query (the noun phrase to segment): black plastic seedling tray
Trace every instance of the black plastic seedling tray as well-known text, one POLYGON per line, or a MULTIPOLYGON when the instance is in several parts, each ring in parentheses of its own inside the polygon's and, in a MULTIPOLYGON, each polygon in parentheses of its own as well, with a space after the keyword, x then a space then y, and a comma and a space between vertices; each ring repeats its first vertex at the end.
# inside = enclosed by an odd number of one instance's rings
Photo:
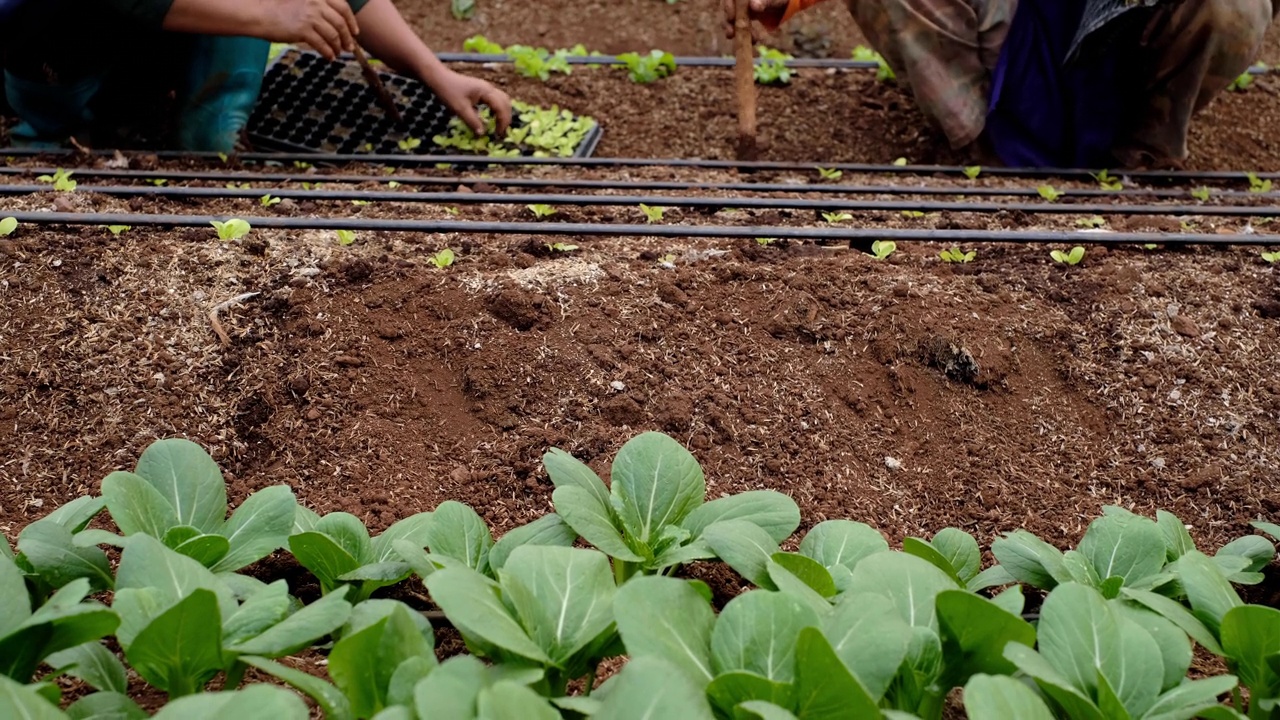
MULTIPOLYGON (((379 104, 376 92, 367 83, 355 58, 346 58, 330 61, 312 51, 288 48, 268 66, 260 96, 246 128, 250 139, 257 147, 299 152, 354 154, 385 154, 404 153, 399 142, 412 137, 422 142, 410 152, 417 154, 457 154, 456 150, 438 147, 431 139, 446 132, 454 115, 423 82, 379 70, 381 80, 403 114, 404 125, 398 125, 379 104)), ((589 158, 600 140, 601 130, 598 122, 578 145, 572 157, 589 158)))

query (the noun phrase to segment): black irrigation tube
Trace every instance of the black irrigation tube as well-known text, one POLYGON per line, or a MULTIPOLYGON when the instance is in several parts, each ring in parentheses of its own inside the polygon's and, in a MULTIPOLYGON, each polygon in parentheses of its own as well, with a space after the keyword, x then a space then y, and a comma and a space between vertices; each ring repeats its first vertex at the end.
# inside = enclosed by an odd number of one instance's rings
MULTIPOLYGON (((1110 245, 1151 244, 1194 244, 1216 246, 1252 245, 1261 246, 1280 244, 1280 236, 1255 234, 1135 233, 1115 233, 1080 231, 1002 231, 959 229, 923 230, 918 229, 766 226, 724 226, 505 222, 446 221, 399 219, 261 217, 240 217, 259 229, 383 231, 446 234, 557 235, 566 236, 751 239, 764 237, 778 239, 844 241, 889 240, 899 241, 1040 244, 1052 243, 1110 245)), ((206 227, 215 220, 227 220, 229 216, 38 212, 24 211, 11 214, 18 222, 45 225, 125 225, 132 226, 206 227)))
MULTIPOLYGON (((857 185, 832 183, 732 183, 632 180, 586 180, 570 179, 397 175, 377 177, 362 175, 334 175, 299 173, 277 173, 119 170, 86 168, 73 171, 76 176, 147 181, 154 179, 220 182, 338 183, 342 184, 381 183, 392 180, 407 186, 451 186, 485 184, 495 187, 587 189, 591 190, 776 192, 781 193, 851 195, 944 195, 985 197, 1002 196, 1041 197, 1035 188, 964 186, 857 185)), ((1118 197, 1185 198, 1189 192, 1182 190, 1130 189, 1118 191, 1087 188, 1062 190, 1063 197, 1113 198, 1118 197)), ((1215 190, 1213 198, 1280 200, 1280 193, 1215 190)), ((54 173, 54 167, 26 168, 0 167, 0 175, 32 177, 54 173)))
MULTIPOLYGON (((963 176, 965 167, 937 165, 894 165, 784 161, 742 162, 731 160, 679 158, 580 158, 484 157, 466 155, 291 153, 271 153, 254 152, 238 154, 235 159, 243 162, 282 163, 304 162, 314 165, 372 164, 396 166, 465 166, 639 167, 715 169, 746 171, 813 171, 819 166, 852 173, 900 175, 933 174, 963 176)), ((1124 171, 1119 177, 1154 181, 1248 181, 1248 173, 1232 171, 1124 171)), ((989 167, 981 171, 987 176, 1038 178, 1091 179, 1096 172, 1085 169, 1021 168, 989 167)), ((174 151, 161 151, 153 153, 134 153, 162 160, 201 160, 221 163, 223 159, 215 153, 190 153, 174 151)), ((5 148, 0 153, 14 157, 46 157, 59 155, 45 150, 26 148, 5 148)), ((1255 173, 1257 178, 1280 180, 1280 172, 1255 173)), ((111 157, 115 151, 99 150, 90 154, 100 157, 111 157)), ((78 157, 79 153, 67 152, 61 156, 78 157)))
MULTIPOLYGON (((863 212, 952 212, 992 214, 1003 212, 1019 212, 1033 214, 1220 216, 1237 217, 1280 217, 1280 205, 1265 206, 1088 204, 1038 202, 1034 203, 998 203, 918 201, 895 201, 754 197, 726 197, 635 195, 591 195, 448 192, 435 193, 386 191, 278 189, 268 194, 275 198, 296 200, 428 203, 448 205, 527 205, 616 207, 645 205, 661 207, 713 210, 726 209, 836 211, 863 212)), ((76 191, 112 196, 258 200, 265 195, 261 189, 190 187, 81 186, 76 191)), ((0 196, 57 192, 45 185, 0 185, 0 196)))

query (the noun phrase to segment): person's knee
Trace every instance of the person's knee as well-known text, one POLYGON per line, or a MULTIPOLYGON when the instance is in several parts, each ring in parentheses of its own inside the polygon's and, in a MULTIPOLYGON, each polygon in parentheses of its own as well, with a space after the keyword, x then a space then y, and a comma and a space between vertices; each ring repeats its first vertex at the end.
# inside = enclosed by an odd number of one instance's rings
POLYGON ((1269 26, 1280 4, 1275 0, 1196 0, 1201 6, 1202 20, 1210 33, 1224 46, 1239 54, 1254 54, 1260 49, 1269 26))

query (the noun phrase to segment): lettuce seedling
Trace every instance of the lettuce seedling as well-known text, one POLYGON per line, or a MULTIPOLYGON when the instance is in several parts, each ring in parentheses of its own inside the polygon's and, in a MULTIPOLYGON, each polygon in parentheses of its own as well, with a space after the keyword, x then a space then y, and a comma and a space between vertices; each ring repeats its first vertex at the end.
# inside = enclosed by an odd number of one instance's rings
POLYGON ((288 537, 288 546, 300 564, 307 568, 319 581, 323 593, 327 595, 347 584, 355 587, 348 597, 356 604, 366 601, 376 589, 401 582, 412 574, 412 568, 394 548, 396 541, 405 541, 420 549, 427 545, 432 514, 428 512, 415 514, 397 522, 376 538, 371 538, 369 531, 359 519, 349 513, 335 512, 321 517, 301 507, 293 522, 294 533, 288 537))
POLYGON ((131 227, 127 225, 110 225, 105 227, 112 235, 117 237, 121 235, 125 232, 131 229, 131 227))
POLYGON ((979 177, 983 169, 981 166, 967 166, 962 169, 962 171, 965 177, 972 180, 979 177))
POLYGON ((926 213, 921 211, 913 210, 903 210, 901 214, 907 218, 916 219, 925 217, 926 213))
POLYGON ((432 256, 429 260, 433 265, 439 269, 444 269, 449 267, 455 262, 455 254, 451 249, 445 248, 432 256))
POLYGON ((896 75, 881 54, 865 46, 859 45, 852 52, 852 59, 856 61, 867 62, 873 62, 877 64, 877 73, 876 78, 878 82, 891 82, 896 80, 896 75))
MULTIPOLYGON (((252 189, 251 183, 242 183, 230 182, 225 185, 226 188, 234 190, 239 189, 243 189, 247 190, 252 189)), ((304 189, 311 189, 305 181, 302 185, 304 189)))
POLYGON ((965 252, 958 248, 952 248, 948 250, 943 250, 940 254, 941 260, 948 263, 970 263, 976 256, 976 251, 971 251, 965 252))
POLYGON ((475 0, 451 0, 451 14, 457 20, 463 21, 468 20, 473 16, 476 5, 475 0))
POLYGON ((559 243, 548 244, 546 247, 550 252, 567 253, 575 251, 579 249, 578 245, 562 243, 558 242, 559 243))
POLYGON ((339 229, 336 233, 338 241, 341 246, 349 246, 355 243, 356 237, 356 232, 351 230, 339 229))
POLYGON ((557 212, 552 206, 545 204, 531 204, 526 207, 531 211, 536 218, 541 219, 555 215, 557 212))
POLYGON ((899 157, 893 161, 892 165, 896 167, 906 167, 909 163, 908 159, 904 157, 899 157))
POLYGON ((489 40, 484 35, 476 35, 466 39, 463 44, 464 51, 480 54, 497 55, 505 54, 504 48, 500 45, 489 40))
POLYGON ((1201 202, 1206 202, 1210 199, 1212 191, 1209 187, 1202 186, 1192 190, 1190 194, 1195 199, 1201 202))
POLYGON ((280 203, 281 199, 268 194, 259 197, 260 205, 265 208, 271 207, 280 203))
POLYGON ((761 237, 756 239, 757 244, 761 246, 768 246, 774 244, 777 240, 774 238, 769 238, 761 237))
POLYGON ((793 73, 786 63, 792 56, 781 51, 763 46, 758 46, 758 52, 761 60, 754 66, 754 77, 756 82, 762 84, 789 84, 793 73))
POLYGON ((15 217, 5 217, 0 220, 0 237, 11 235, 18 227, 19 224, 15 217))
POLYGON ((666 209, 662 207, 650 206, 640 203, 639 207, 646 220, 646 224, 650 224, 663 221, 666 209))
POLYGON ((391 189, 396 189, 402 186, 400 182, 393 180, 387 182, 387 186, 391 189))
POLYGON ((818 167, 817 170, 822 179, 834 181, 837 181, 841 179, 843 175, 842 171, 837 169, 831 168, 818 167))
POLYGON ((1085 257, 1085 249, 1079 245, 1066 252, 1055 250, 1051 251, 1051 257, 1056 263, 1065 264, 1072 266, 1078 265, 1085 257))
POLYGON ((70 192, 75 190, 77 186, 77 182, 72 179, 73 171, 67 171, 58 167, 53 175, 42 175, 37 178, 40 182, 51 183, 56 191, 63 192, 70 192))
POLYGON ((399 140, 397 144, 400 150, 407 152, 412 152, 421 146, 422 142, 420 139, 410 137, 399 140))
POLYGON ((628 71, 628 75, 632 82, 643 84, 651 83, 668 76, 676 71, 676 65, 674 57, 671 53, 656 49, 644 56, 634 52, 626 53, 617 56, 618 60, 628 71))
POLYGON ((895 252, 897 248, 895 242, 886 240, 880 240, 872 243, 870 255, 878 260, 882 260, 886 259, 895 252))
POLYGON ((558 50, 553 53, 545 48, 538 48, 521 45, 513 45, 506 48, 506 54, 512 58, 515 70, 524 77, 536 78, 544 82, 548 81, 551 73, 556 72, 563 74, 570 74, 572 69, 567 60, 568 50, 558 50))
POLYGON ((1262 259, 1267 262, 1273 264, 1280 261, 1280 251, 1268 252, 1264 250, 1261 254, 1262 259))
POLYGON ((211 224, 216 229, 219 239, 226 241, 239 239, 245 236, 250 232, 251 228, 250 224, 246 221, 241 219, 230 219, 226 221, 212 221, 211 224))
POLYGON ((1106 226, 1106 220, 1100 216, 1096 215, 1078 219, 1074 222, 1077 227, 1090 228, 1100 228, 1106 226))
POLYGON ((1054 202, 1064 195, 1064 193, 1058 190, 1051 185, 1046 184, 1037 187, 1037 191, 1041 197, 1050 202, 1054 202))
POLYGON ((218 572, 237 571, 284 546, 292 526, 296 505, 292 491, 285 485, 269 487, 250 495, 228 520, 226 484, 217 465, 199 445, 184 439, 164 439, 151 444, 140 457, 134 472, 113 472, 102 481, 102 494, 106 507, 124 539, 99 530, 94 537, 95 544, 123 545, 134 535, 145 534, 163 542, 165 546, 218 572))
POLYGON ((1098 182, 1102 190, 1117 192, 1123 190, 1123 183, 1117 178, 1111 175, 1108 170, 1105 169, 1096 174, 1092 175, 1098 182))
POLYGON ((352 205, 359 207, 367 206, 371 204, 371 201, 361 200, 357 199, 353 199, 350 201, 352 205))
POLYGON ((824 212, 820 215, 828 224, 836 224, 842 222, 850 221, 854 218, 850 213, 844 212, 836 212, 830 213, 824 212))
POLYGON ((1253 85, 1255 78, 1250 72, 1247 71, 1236 77, 1228 87, 1228 90, 1232 92, 1243 92, 1253 85))
POLYGON ((158 187, 162 187, 167 185, 168 180, 163 178, 153 178, 146 181, 154 186, 158 187))
POLYGON ((1271 192, 1273 185, 1272 180, 1268 179, 1262 179, 1256 174, 1251 172, 1246 174, 1250 184, 1249 192, 1261 194, 1271 192))

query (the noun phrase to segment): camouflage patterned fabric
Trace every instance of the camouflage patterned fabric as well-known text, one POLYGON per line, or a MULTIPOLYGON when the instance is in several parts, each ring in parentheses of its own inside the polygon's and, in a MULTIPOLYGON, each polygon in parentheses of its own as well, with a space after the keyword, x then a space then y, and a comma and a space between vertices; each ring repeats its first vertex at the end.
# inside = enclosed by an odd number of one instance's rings
MULTIPOLYGON (((1136 41, 1151 76, 1143 81, 1150 99, 1114 152, 1121 162, 1132 165, 1181 160, 1187 156, 1186 138, 1191 118, 1251 65, 1258 56, 1266 29, 1280 9, 1280 0, 1275 0, 1242 0, 1155 0, 1157 6, 1146 10, 1150 16, 1136 41)), ((911 89, 919 107, 944 132, 954 147, 967 147, 979 139, 985 124, 992 75, 1019 0, 847 0, 849 10, 867 38, 911 89)), ((1119 5, 1130 5, 1134 0, 1090 0, 1099 14, 1086 17, 1081 29, 1102 17, 1112 20, 1121 13, 1107 15, 1119 5)))

